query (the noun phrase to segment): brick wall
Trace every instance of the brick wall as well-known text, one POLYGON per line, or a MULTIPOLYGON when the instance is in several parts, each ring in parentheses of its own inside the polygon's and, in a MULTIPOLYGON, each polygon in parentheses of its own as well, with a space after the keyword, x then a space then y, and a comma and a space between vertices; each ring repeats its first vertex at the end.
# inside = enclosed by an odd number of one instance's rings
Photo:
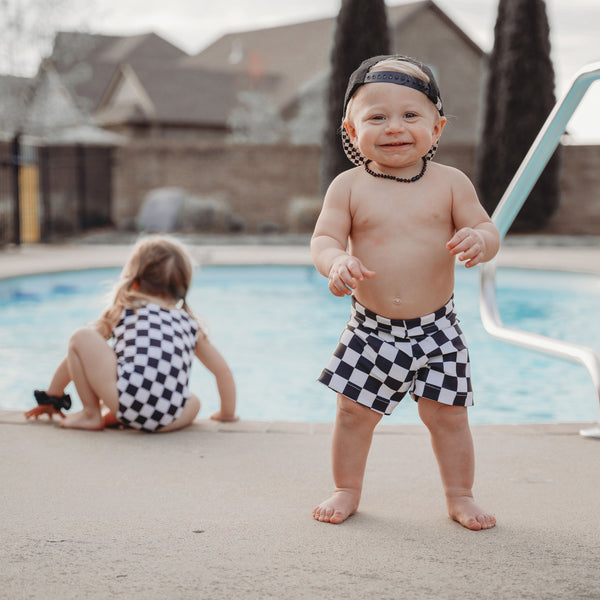
MULTIPOLYGON (((289 209, 294 197, 319 197, 320 148, 316 146, 234 146, 223 144, 209 146, 164 142, 146 142, 132 144, 118 149, 115 155, 113 179, 113 220, 116 224, 136 215, 146 193, 154 188, 170 186, 183 188, 191 194, 200 196, 219 195, 228 203, 231 210, 244 218, 249 233, 256 232, 261 223, 274 222, 285 232, 289 229, 289 209)), ((561 234, 600 234, 600 146, 565 146, 562 173, 562 200, 560 209, 545 232, 561 234)), ((459 168, 473 178, 474 150, 470 145, 442 145, 436 158, 439 162, 459 168)))
POLYGON ((245 219, 249 232, 255 232, 260 223, 275 222, 285 229, 288 206, 293 196, 317 196, 320 151, 318 147, 296 146, 240 146, 216 145, 212 147, 176 144, 152 144, 145 143, 131 145, 118 149, 115 159, 113 217, 115 223, 136 215, 146 193, 153 188, 171 186, 183 188, 191 194, 200 196, 218 194, 228 203, 231 210, 245 219))
POLYGON ((544 233, 572 235, 600 235, 600 145, 564 146, 563 161, 561 172, 561 202, 559 207, 544 233))

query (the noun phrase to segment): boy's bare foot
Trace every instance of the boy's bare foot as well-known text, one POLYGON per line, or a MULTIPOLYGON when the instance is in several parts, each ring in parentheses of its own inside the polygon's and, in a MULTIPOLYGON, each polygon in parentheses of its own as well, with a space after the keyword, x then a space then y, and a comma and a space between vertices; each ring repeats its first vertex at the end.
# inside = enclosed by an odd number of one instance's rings
POLYGON ((102 415, 99 412, 97 417, 90 417, 83 411, 79 411, 79 412, 69 415, 61 422, 60 426, 63 428, 70 428, 96 431, 103 430, 105 425, 102 415))
POLYGON ((358 507, 358 499, 355 492, 344 490, 336 490, 332 496, 317 506, 313 511, 313 518, 321 522, 326 522, 334 524, 339 524, 355 513, 358 507))
POLYGON ((492 528, 496 525, 496 520, 494 516, 478 506, 474 501, 472 497, 464 496, 464 497, 447 498, 448 513, 450 517, 465 527, 474 531, 492 528))

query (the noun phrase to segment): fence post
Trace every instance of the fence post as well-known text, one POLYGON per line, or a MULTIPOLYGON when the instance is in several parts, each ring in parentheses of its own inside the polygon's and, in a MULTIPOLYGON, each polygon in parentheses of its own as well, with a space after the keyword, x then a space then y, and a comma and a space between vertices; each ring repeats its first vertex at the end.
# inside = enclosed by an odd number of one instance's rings
POLYGON ((48 147, 44 145, 40 147, 38 152, 39 178, 39 185, 42 208, 42 218, 40 224, 40 233, 41 241, 46 243, 50 241, 50 237, 52 229, 51 209, 50 200, 50 153, 48 147))
POLYGON ((76 180, 77 198, 79 218, 79 225, 80 231, 84 231, 87 229, 88 221, 87 217, 86 178, 85 153, 84 148, 80 143, 76 147, 76 180))
POLYGON ((13 138, 12 147, 12 162, 13 184, 13 243, 16 245, 20 245, 21 241, 21 229, 20 206, 20 164, 21 160, 20 151, 20 133, 17 132, 13 138))

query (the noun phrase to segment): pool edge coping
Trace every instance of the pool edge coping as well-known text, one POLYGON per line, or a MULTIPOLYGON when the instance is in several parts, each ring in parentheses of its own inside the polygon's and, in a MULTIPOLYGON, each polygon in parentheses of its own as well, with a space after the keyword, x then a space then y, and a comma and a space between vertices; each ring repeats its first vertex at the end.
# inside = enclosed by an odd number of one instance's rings
MULTIPOLYGON (((242 419, 233 423, 223 423, 206 418, 195 419, 189 429, 201 433, 228 433, 259 434, 263 433, 278 434, 331 435, 333 428, 333 422, 298 422, 288 421, 246 420, 242 419)), ((487 435, 495 433, 502 433, 568 435, 579 433, 580 430, 598 425, 592 422, 562 422, 558 423, 535 423, 470 424, 471 428, 475 434, 480 433, 487 435)), ((50 422, 45 416, 38 421, 26 421, 21 410, 0 409, 0 425, 9 425, 42 427, 51 425, 56 427, 61 420, 57 419, 50 422)), ((375 435, 429 435, 426 427, 422 424, 390 424, 380 423, 375 431, 375 435)), ((138 433, 136 430, 120 430, 129 433, 138 433)))
MULTIPOLYGON (((25 244, 19 247, 0 251, 0 280, 30 275, 105 268, 118 268, 123 266, 132 244, 57 244, 53 245, 25 244)), ((541 246, 519 247, 503 245, 497 259, 498 267, 571 272, 600 276, 600 247, 588 247, 541 246)), ((217 245, 186 244, 196 265, 282 265, 313 266, 309 245, 252 245, 221 244, 217 245)))

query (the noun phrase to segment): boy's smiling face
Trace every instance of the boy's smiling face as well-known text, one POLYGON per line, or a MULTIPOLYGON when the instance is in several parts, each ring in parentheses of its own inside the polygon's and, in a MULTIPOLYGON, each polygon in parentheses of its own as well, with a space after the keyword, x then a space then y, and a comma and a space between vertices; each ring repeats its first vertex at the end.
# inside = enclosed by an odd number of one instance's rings
POLYGON ((369 83, 362 86, 355 94, 348 108, 344 126, 354 145, 383 172, 393 173, 397 170, 412 170, 420 171, 422 167, 422 159, 440 136, 446 121, 439 113, 430 100, 421 92, 406 86, 389 83, 369 83))

